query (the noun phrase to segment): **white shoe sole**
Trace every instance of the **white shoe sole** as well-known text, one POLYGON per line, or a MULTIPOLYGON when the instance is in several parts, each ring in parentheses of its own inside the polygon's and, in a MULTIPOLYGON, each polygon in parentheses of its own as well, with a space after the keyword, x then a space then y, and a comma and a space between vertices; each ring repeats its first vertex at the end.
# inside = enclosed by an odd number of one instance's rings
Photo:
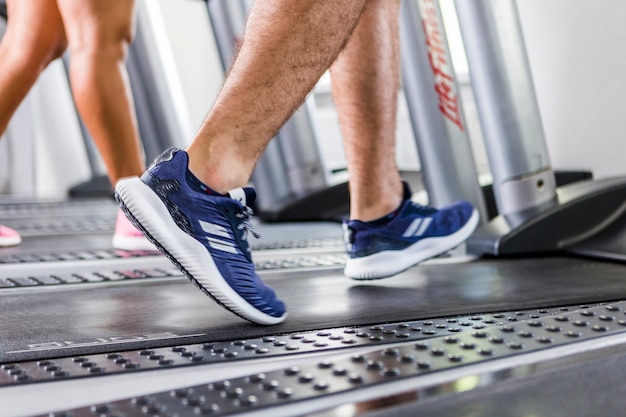
POLYGON ((21 244, 22 240, 21 236, 11 236, 7 237, 0 237, 0 247, 4 247, 15 246, 21 244))
POLYGON ((365 257, 348 259, 344 271, 346 276, 356 280, 370 280, 390 277, 406 270, 415 265, 444 253, 458 246, 470 237, 478 224, 479 218, 479 212, 475 209, 467 223, 455 233, 447 236, 423 239, 402 250, 392 251, 384 251, 365 257))
POLYGON ((124 211, 131 216, 132 223, 145 233, 149 240, 156 245, 193 283, 205 293, 232 312, 252 322, 265 325, 272 325, 280 323, 285 320, 287 312, 280 317, 274 317, 257 310, 231 288, 222 276, 206 248, 199 242, 180 229, 175 223, 166 207, 158 196, 143 182, 136 177, 121 180, 117 183, 116 193, 124 211))
POLYGON ((135 251, 158 251, 157 247, 151 243, 148 239, 143 236, 126 236, 122 235, 114 234, 112 240, 112 244, 113 248, 122 250, 135 251))

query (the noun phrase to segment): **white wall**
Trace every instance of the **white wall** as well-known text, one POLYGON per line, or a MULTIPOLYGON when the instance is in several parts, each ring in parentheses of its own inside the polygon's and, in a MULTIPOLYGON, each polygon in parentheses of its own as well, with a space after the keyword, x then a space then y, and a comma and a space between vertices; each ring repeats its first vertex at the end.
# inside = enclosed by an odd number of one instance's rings
MULTIPOLYGON (((46 69, 15 112, 0 143, 0 194, 27 195, 37 195, 43 197, 64 197, 68 189, 81 182, 88 180, 91 174, 87 159, 77 116, 69 90, 67 77, 61 61, 57 60, 46 69)), ((4 20, 0 25, 0 39, 4 31, 4 20)))
POLYGON ((158 0, 162 15, 164 26, 167 31, 174 58, 180 77, 184 95, 186 99, 194 129, 199 127, 213 102, 222 84, 223 74, 216 45, 214 41, 207 11, 206 1, 158 0))
POLYGON ((602 177, 626 174, 626 89, 626 2, 619 0, 590 1, 586 0, 525 0, 517 2, 551 159, 555 168, 591 168, 596 177, 602 177))
POLYGON ((35 138, 35 161, 34 166, 36 187, 35 192, 39 197, 63 197, 71 187, 90 179, 91 172, 77 113, 75 109, 72 96, 70 92, 66 73, 61 60, 55 60, 43 73, 29 94, 35 98, 30 115, 33 119, 35 138))

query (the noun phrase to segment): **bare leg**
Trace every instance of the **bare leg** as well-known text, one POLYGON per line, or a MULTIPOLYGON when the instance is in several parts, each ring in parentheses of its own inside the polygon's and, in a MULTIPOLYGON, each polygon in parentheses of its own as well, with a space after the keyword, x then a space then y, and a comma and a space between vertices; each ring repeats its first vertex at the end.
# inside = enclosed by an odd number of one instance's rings
POLYGON ((338 1, 261 1, 255 2, 248 19, 245 36, 238 55, 215 104, 188 150, 190 158, 190 169, 198 178, 217 191, 223 192, 246 184, 260 155, 270 140, 306 96, 324 72, 332 63, 347 41, 361 13, 365 0, 338 1))
POLYGON ((455 247, 467 239, 476 226, 478 218, 469 203, 460 203, 441 210, 427 209, 408 201, 402 201, 403 189, 395 158, 395 134, 397 99, 400 71, 399 36, 399 0, 368 0, 362 17, 349 43, 331 69, 334 99, 338 108, 350 176, 351 220, 343 223, 348 256, 343 274, 354 279, 376 279, 392 276, 455 247), (397 215, 372 224, 367 222, 384 216, 397 210, 397 215))
POLYGON ((41 73, 50 62, 61 55, 66 47, 65 33, 60 15, 55 0, 8 0, 7 7, 9 17, 7 30, 0 44, 0 60, 2 68, 0 72, 0 134, 4 132, 13 114, 41 73))
MULTIPOLYGON (((70 49, 70 78, 74 100, 81 116, 96 144, 105 163, 110 181, 113 187, 121 178, 140 175, 146 169, 141 152, 133 101, 125 65, 127 50, 133 34, 134 10, 134 0, 57 0, 66 31, 70 49)), ((120 210, 117 218, 113 240, 113 246, 119 249, 155 249, 139 231, 135 229, 120 210)))
MULTIPOLYGON (((9 17, 7 30, 0 44, 0 61, 1 65, 0 76, 0 135, 5 131, 10 120, 17 108, 47 65, 62 54, 66 47, 65 33, 55 0, 34 0, 30 1, 16 0, 8 0, 7 5, 9 17)), ((20 244, 22 239, 18 232, 0 224, 0 247, 20 244)))
POLYGON ((81 116, 98 147, 106 165, 109 177, 113 186, 121 178, 141 174, 145 168, 140 149, 136 120, 128 78, 124 64, 128 46, 132 38, 134 14, 134 0, 58 0, 59 7, 65 26, 70 47, 70 77, 74 99, 81 116))
POLYGON ((398 15, 400 2, 396 0, 368 0, 361 18, 348 44, 331 68, 332 90, 339 117, 350 177, 351 219, 367 221, 384 216, 397 208, 402 200, 402 186, 396 163, 395 146, 396 113, 400 71, 398 15))

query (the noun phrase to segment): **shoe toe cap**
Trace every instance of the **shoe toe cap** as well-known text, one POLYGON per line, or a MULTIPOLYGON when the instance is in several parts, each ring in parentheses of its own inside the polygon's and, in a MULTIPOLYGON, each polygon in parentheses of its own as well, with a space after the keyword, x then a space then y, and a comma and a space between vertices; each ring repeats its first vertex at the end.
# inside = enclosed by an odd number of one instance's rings
POLYGON ((238 291, 241 296, 245 298, 247 302, 257 309, 270 316, 275 317, 282 317, 286 312, 286 307, 283 301, 278 298, 272 287, 265 285, 259 276, 255 275, 254 279, 239 287, 238 291))

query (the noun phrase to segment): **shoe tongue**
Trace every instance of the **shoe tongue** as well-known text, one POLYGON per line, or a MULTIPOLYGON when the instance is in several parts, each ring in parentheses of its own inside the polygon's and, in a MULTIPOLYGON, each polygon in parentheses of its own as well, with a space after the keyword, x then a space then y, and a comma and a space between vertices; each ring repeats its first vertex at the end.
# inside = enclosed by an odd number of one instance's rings
POLYGON ((231 190, 227 193, 229 197, 239 202, 244 206, 252 206, 254 202, 256 197, 256 193, 254 189, 250 187, 245 187, 243 188, 238 188, 231 190))
POLYGON ((409 184, 405 181, 402 182, 403 188, 403 200, 410 200, 412 197, 412 192, 409 184))

